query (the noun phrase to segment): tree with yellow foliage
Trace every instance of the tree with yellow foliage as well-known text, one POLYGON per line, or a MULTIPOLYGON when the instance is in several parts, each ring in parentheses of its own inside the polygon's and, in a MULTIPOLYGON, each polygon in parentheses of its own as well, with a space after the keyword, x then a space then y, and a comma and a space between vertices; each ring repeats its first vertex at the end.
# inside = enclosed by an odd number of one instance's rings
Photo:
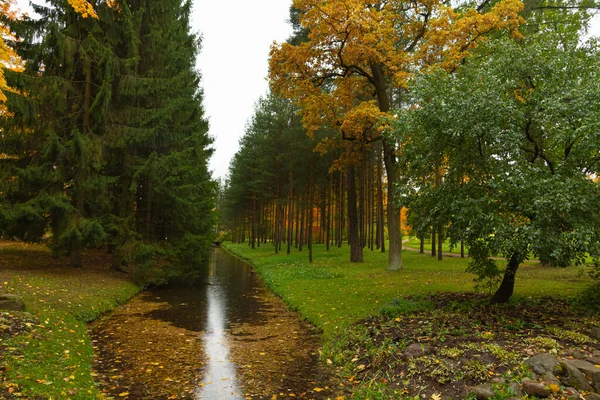
POLYGON ((397 270, 402 268, 400 214, 394 187, 397 181, 397 160, 398 142, 371 127, 373 121, 381 121, 391 117, 392 104, 401 104, 403 91, 415 73, 438 68, 453 69, 489 34, 496 31, 516 33, 522 20, 518 13, 524 8, 521 0, 502 0, 490 8, 486 2, 478 9, 470 8, 458 11, 439 0, 420 0, 409 2, 394 0, 294 0, 293 7, 299 12, 299 23, 307 36, 305 41, 272 45, 270 56, 270 83, 276 93, 298 102, 302 110, 303 122, 310 135, 324 126, 338 129, 344 139, 367 143, 379 140, 383 143, 384 159, 388 185, 388 206, 389 256, 388 269, 397 270))
POLYGON ((16 17, 16 13, 12 8, 14 0, 0 0, 0 112, 4 109, 3 103, 6 101, 5 91, 9 90, 5 77, 4 70, 6 68, 19 68, 20 63, 18 57, 10 46, 7 45, 6 41, 14 38, 5 23, 5 19, 13 19, 16 17))

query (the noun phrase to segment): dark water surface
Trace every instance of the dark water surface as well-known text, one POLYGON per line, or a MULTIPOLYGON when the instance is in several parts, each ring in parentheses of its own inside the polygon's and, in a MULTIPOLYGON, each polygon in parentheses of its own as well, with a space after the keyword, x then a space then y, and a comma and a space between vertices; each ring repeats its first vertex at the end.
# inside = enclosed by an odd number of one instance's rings
POLYGON ((108 395, 120 398, 177 399, 240 399, 326 398, 331 395, 329 378, 318 358, 319 336, 313 329, 284 307, 281 301, 267 290, 248 264, 219 249, 215 249, 211 262, 205 273, 205 284, 194 289, 164 288, 144 293, 98 322, 90 325, 90 332, 95 348, 94 368, 102 388, 108 395))

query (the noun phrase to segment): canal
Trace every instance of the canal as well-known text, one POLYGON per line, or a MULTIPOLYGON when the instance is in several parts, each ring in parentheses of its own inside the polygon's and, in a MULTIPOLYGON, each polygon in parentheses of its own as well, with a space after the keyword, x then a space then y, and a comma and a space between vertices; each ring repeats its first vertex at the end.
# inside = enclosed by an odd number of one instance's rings
POLYGON ((317 332, 294 313, 288 311, 280 299, 269 292, 248 264, 220 249, 214 249, 210 262, 204 273, 204 284, 194 288, 166 287, 144 293, 88 327, 95 351, 94 366, 97 381, 107 396, 118 398, 141 399, 285 399, 289 398, 324 399, 332 396, 333 385, 326 369, 319 360, 319 337, 317 332))

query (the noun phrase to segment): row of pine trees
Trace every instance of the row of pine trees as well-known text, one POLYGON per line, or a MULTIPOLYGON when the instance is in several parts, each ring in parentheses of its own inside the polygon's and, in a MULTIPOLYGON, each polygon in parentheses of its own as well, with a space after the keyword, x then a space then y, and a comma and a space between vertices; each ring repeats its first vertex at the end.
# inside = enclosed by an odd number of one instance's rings
POLYGON ((95 3, 98 18, 83 18, 64 0, 51 0, 44 6, 32 5, 37 16, 9 22, 18 39, 11 44, 24 62, 24 72, 6 71, 7 82, 12 89, 6 103, 7 111, 0 115, 0 235, 30 242, 47 241, 55 256, 68 256, 74 268, 82 265, 81 251, 87 247, 105 247, 112 255, 112 269, 120 270, 126 265, 136 265, 140 278, 165 281, 176 277, 188 278, 206 261, 213 236, 213 212, 216 188, 207 166, 212 149, 202 102, 203 95, 195 65, 200 45, 199 37, 190 30, 191 1, 177 0, 121 0, 95 3), (157 275, 154 267, 159 256, 163 267, 157 275))

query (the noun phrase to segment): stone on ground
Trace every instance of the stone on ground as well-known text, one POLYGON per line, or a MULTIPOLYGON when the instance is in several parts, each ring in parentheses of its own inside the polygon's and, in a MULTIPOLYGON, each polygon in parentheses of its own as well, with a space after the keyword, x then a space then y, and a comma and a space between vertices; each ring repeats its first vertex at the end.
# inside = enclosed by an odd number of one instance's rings
POLYGON ((483 384, 472 387, 471 392, 475 395, 478 400, 487 400, 493 397, 495 394, 491 384, 483 384))
POLYGON ((11 311, 25 311, 25 305, 23 301, 19 296, 10 294, 2 294, 0 297, 0 310, 11 311))
POLYGON ((522 387, 525 393, 531 396, 535 396, 539 398, 546 398, 551 394, 551 390, 547 388, 544 384, 530 380, 526 379, 522 383, 522 387))
POLYGON ((525 362, 536 374, 543 375, 549 372, 552 373, 555 369, 559 362, 557 358, 550 354, 538 354, 526 360, 525 362))

